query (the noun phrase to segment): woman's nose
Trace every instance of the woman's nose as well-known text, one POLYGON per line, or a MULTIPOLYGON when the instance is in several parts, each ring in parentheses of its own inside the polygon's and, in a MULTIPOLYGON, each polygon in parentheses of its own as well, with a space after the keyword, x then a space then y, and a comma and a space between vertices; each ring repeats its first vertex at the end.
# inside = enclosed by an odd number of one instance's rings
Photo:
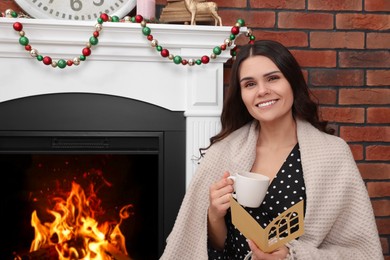
POLYGON ((257 89, 258 96, 259 95, 264 95, 268 93, 269 93, 269 91, 265 84, 258 84, 257 89))

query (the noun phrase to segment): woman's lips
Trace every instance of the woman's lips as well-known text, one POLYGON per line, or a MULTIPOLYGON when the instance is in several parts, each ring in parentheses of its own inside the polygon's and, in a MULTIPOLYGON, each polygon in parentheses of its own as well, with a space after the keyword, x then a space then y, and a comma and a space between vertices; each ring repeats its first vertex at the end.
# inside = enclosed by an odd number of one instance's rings
POLYGON ((278 101, 276 100, 271 100, 269 101, 268 101, 257 104, 257 107, 261 108, 273 105, 274 104, 278 101))

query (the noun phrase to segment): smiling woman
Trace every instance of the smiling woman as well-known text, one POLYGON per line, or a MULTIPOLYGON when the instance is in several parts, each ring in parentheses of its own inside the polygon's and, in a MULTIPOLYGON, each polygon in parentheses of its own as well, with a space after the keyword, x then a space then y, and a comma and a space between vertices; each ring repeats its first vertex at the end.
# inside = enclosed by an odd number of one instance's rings
POLYGON ((111 15, 115 15, 121 18, 130 12, 136 5, 136 0, 110 0, 112 1, 102 0, 85 1, 77 0, 66 1, 54 0, 42 0, 38 1, 34 0, 15 0, 16 3, 28 14, 34 18, 73 20, 94 20, 98 18, 101 13, 106 13, 111 15))
MULTIPOLYGON (((262 40, 240 47, 231 70, 231 80, 225 96, 221 117, 221 131, 210 139, 210 145, 204 149, 197 169, 186 192, 173 229, 168 238, 167 245, 161 260, 185 259, 189 260, 212 259, 280 259, 287 260, 336 259, 383 260, 381 246, 371 203, 365 186, 348 145, 344 140, 331 134, 326 122, 319 117, 317 103, 313 101, 301 69, 291 52, 279 42, 268 40, 262 40), (269 246, 275 242, 273 232, 268 232, 268 238, 255 233, 242 231, 235 223, 231 200, 234 189, 230 174, 247 171, 268 176, 271 181, 265 196, 259 207, 244 206, 243 210, 249 220, 265 228, 272 227, 274 222, 294 205, 303 202, 303 218, 304 234, 286 243, 286 240, 271 252, 260 248, 259 237, 266 239, 269 246)), ((287 225, 277 227, 281 235, 286 233, 287 225)), ((253 192, 246 196, 257 196, 253 192)))

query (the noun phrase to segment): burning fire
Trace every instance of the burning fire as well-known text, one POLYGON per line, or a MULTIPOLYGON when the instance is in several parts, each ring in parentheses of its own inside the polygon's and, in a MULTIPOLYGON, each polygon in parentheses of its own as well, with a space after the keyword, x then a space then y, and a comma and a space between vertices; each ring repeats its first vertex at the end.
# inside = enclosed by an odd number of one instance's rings
POLYGON ((115 223, 105 222, 100 225, 96 219, 96 206, 97 200, 96 194, 93 190, 93 185, 90 186, 88 197, 79 184, 73 181, 71 191, 66 199, 59 197, 55 197, 55 204, 52 210, 48 209, 47 212, 54 217, 54 221, 42 223, 38 216, 37 210, 32 213, 31 225, 35 228, 35 237, 30 248, 30 252, 51 249, 57 255, 59 260, 75 260, 73 259, 95 260, 130 259, 127 252, 125 244, 125 238, 121 232, 119 227, 123 220, 129 217, 132 213, 132 205, 128 205, 122 208, 119 214, 120 218, 119 223, 115 223))

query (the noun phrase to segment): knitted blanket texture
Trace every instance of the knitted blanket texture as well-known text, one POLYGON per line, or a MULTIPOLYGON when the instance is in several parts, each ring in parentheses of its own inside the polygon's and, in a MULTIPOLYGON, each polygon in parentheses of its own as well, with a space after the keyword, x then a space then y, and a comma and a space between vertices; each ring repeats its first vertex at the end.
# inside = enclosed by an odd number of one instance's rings
MULTIPOLYGON (((323 133, 307 122, 297 119, 297 134, 300 150, 307 197, 305 219, 304 217, 305 233, 300 238, 289 243, 290 251, 290 259, 309 260, 321 259, 360 260, 379 260, 384 259, 370 199, 349 147, 347 143, 341 138, 323 133)), ((201 160, 187 190, 183 200, 173 228, 167 239, 165 250, 160 260, 208 260, 207 249, 207 212, 209 204, 209 188, 211 184, 219 180, 227 169, 232 173, 239 171, 251 169, 256 156, 255 151, 258 134, 258 124, 255 120, 234 132, 222 141, 216 143, 209 149, 201 160)))

